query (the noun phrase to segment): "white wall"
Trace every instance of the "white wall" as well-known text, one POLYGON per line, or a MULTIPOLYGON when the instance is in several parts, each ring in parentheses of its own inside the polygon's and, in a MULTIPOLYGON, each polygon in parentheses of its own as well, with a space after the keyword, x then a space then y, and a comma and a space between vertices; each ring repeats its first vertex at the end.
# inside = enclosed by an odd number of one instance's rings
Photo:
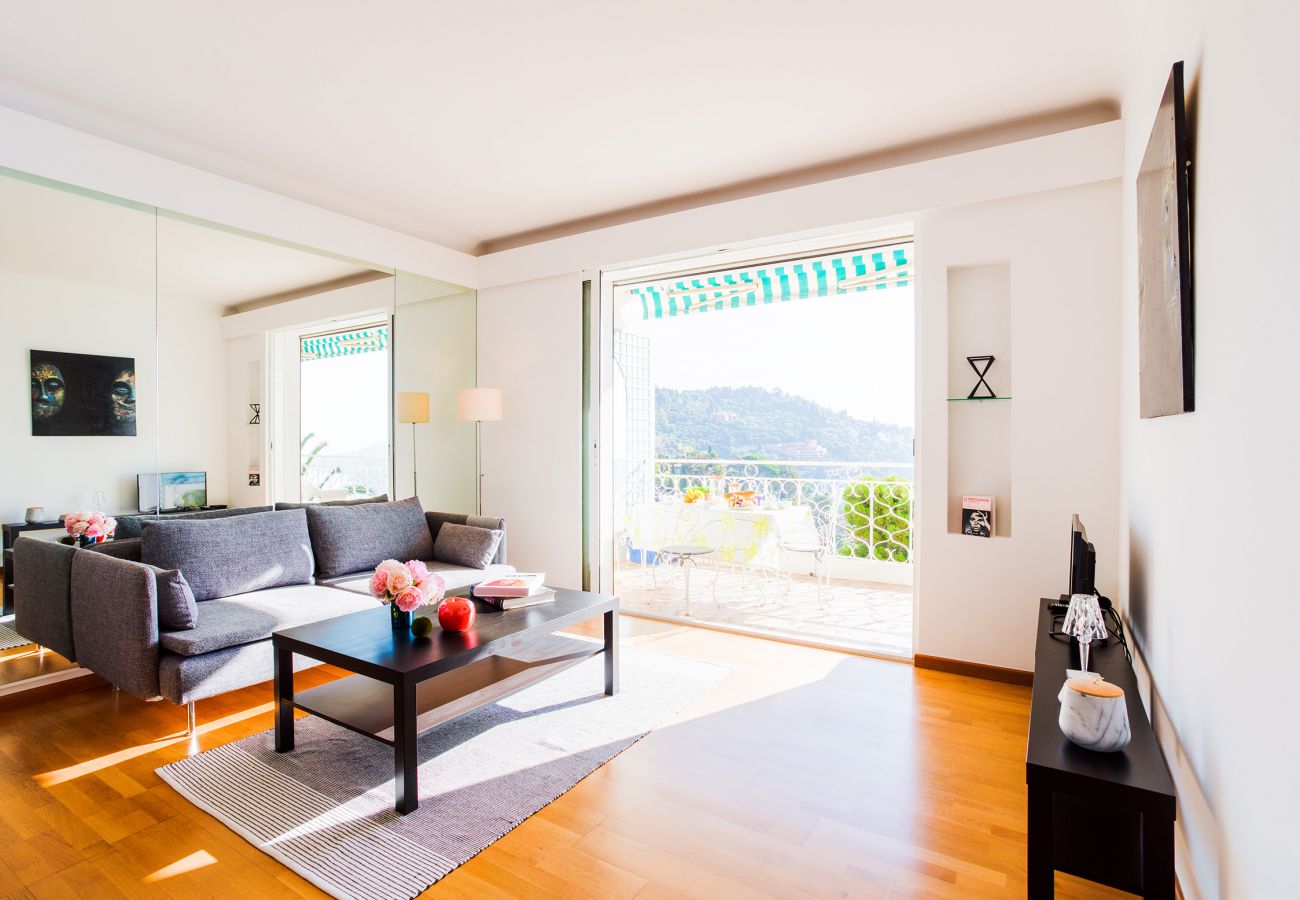
POLYGON ((1022 669, 1031 668, 1036 599, 1063 589, 1070 513, 1082 514, 1098 544, 1103 590, 1115 589, 1118 448, 1114 421, 1118 277, 1116 240, 1121 130, 1113 123, 948 158, 708 207, 481 257, 481 280, 489 284, 570 265, 572 273, 480 290, 480 382, 491 385, 502 368, 509 378, 507 420, 522 407, 527 429, 514 424, 488 434, 488 507, 501 506, 510 518, 511 552, 517 564, 551 569, 580 563, 581 418, 581 318, 579 270, 617 267, 678 254, 691 239, 693 256, 730 248, 765 233, 769 244, 789 237, 781 228, 833 236, 870 225, 894 231, 915 222, 919 266, 920 363, 918 548, 922 580, 934 569, 933 581, 919 585, 918 652, 1022 669), (946 268, 1005 259, 1011 261, 1014 296, 1012 331, 1017 373, 1013 462, 1016 467, 1016 536, 982 543, 946 533, 947 409, 946 268), (1083 438, 1063 447, 1062 437, 1081 422, 1088 423, 1083 438), (1090 353, 1085 364, 1067 354, 1082 348, 1090 353))
MULTIPOLYGON (((1109 181, 917 215, 915 220, 918 267, 919 360, 917 566, 918 616, 914 626, 917 653, 1024 670, 1032 669, 1038 597, 1058 595, 1067 585, 1070 514, 1080 513, 1098 553, 1098 589, 1112 595, 1117 585, 1118 434, 1114 411, 1118 395, 1118 181, 1109 181), (976 379, 963 357, 976 351, 948 341, 950 270, 1004 263, 1010 269, 1010 342, 990 371, 990 380, 1009 401, 947 404, 947 396, 965 396, 976 379), (949 498, 985 490, 984 472, 950 465, 950 453, 963 454, 962 440, 949 445, 950 414, 964 430, 962 438, 991 442, 1009 422, 1010 509, 999 496, 999 518, 1011 524, 1011 536, 982 539, 952 533, 949 498), (950 485, 949 474, 970 480, 950 485)), ((989 474, 1001 479, 1003 471, 989 464, 989 474)))
POLYGON ((0 480, 0 517, 5 522, 20 522, 28 506, 44 506, 47 518, 91 506, 93 493, 103 491, 109 513, 132 512, 137 508, 136 475, 156 471, 157 456, 159 371, 155 336, 154 229, 153 215, 0 176, 0 309, 3 313, 0 344, 0 452, 6 472, 0 480), (135 358, 137 436, 33 436, 31 432, 29 351, 33 349, 135 358))
POLYGON ((1128 618, 1150 677, 1149 705, 1178 789, 1179 880, 1187 897, 1273 898, 1294 895, 1295 800, 1300 797, 1300 772, 1295 763, 1300 734, 1292 686, 1296 636, 1300 631, 1300 571, 1295 562, 1295 511, 1299 490, 1296 345, 1300 332, 1294 265, 1300 190, 1295 161, 1300 135, 1294 60, 1300 10, 1294 3, 1178 2, 1155 0, 1136 34, 1136 51, 1124 100, 1126 167, 1123 203, 1122 453, 1126 504, 1122 517, 1127 552, 1122 571, 1128 618), (1171 64, 1185 59, 1191 129, 1196 350, 1196 412, 1146 421, 1138 418, 1135 175, 1171 64))
POLYGON ((581 280, 573 274, 479 291, 478 386, 504 389, 504 421, 484 424, 484 514, 504 516, 509 537, 509 561, 520 570, 546 572, 549 583, 569 587, 581 587, 581 516, 582 450, 581 441, 582 311, 581 280))

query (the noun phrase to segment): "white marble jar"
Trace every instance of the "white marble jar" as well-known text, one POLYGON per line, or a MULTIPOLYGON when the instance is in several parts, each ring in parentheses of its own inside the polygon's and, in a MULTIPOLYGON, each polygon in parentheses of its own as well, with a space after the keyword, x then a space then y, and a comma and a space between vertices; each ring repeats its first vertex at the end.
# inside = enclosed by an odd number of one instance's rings
POLYGON ((1099 752, 1116 752, 1127 746, 1131 739, 1130 726, 1125 695, 1122 688, 1099 679, 1080 677, 1068 680, 1062 687, 1058 696, 1061 706, 1059 725, 1066 737, 1076 745, 1099 752))

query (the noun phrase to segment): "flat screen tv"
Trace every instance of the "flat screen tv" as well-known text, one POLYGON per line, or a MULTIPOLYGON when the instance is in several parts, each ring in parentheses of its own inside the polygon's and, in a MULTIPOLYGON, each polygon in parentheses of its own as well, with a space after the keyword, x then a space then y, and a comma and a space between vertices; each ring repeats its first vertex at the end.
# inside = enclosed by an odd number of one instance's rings
POLYGON ((1142 419, 1194 411, 1194 341, 1190 167, 1182 61, 1172 67, 1136 180, 1138 248, 1139 314, 1139 406, 1142 419))
POLYGON ((1070 551, 1070 562, 1068 594, 1095 594, 1095 569, 1096 561, 1095 548, 1088 540, 1086 530, 1078 514, 1072 516, 1070 551))
POLYGON ((175 511, 181 509, 207 506, 206 472, 171 472, 167 473, 147 473, 138 475, 138 510, 143 513, 175 511))

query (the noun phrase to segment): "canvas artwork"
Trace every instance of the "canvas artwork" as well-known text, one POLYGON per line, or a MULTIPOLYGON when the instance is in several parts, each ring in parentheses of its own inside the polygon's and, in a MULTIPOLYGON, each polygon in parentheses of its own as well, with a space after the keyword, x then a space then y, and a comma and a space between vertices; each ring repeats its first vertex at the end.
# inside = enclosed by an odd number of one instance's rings
POLYGON ((30 350, 32 435, 39 436, 136 436, 136 392, 134 359, 52 351, 30 350))
POLYGON ((1141 418, 1151 418, 1193 411, 1194 387, 1192 315, 1190 213, 1181 62, 1172 71, 1137 178, 1138 269, 1139 285, 1139 378, 1141 418))

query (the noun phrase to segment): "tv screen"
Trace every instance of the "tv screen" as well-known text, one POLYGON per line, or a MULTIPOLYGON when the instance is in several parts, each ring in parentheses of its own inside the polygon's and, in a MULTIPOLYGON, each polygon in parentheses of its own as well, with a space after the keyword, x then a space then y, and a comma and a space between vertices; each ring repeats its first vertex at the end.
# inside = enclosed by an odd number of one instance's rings
POLYGON ((206 472, 172 472, 159 474, 151 473, 138 475, 139 510, 144 513, 169 511, 186 508, 207 506, 206 472))
POLYGON ((1142 419, 1193 411, 1194 407, 1194 366, 1190 168, 1183 82, 1183 63, 1173 65, 1136 179, 1138 246, 1139 330, 1139 406, 1142 419))
POLYGON ((1070 563, 1068 595, 1095 593, 1095 549, 1088 540, 1086 531, 1078 514, 1073 514, 1071 529, 1070 563))

